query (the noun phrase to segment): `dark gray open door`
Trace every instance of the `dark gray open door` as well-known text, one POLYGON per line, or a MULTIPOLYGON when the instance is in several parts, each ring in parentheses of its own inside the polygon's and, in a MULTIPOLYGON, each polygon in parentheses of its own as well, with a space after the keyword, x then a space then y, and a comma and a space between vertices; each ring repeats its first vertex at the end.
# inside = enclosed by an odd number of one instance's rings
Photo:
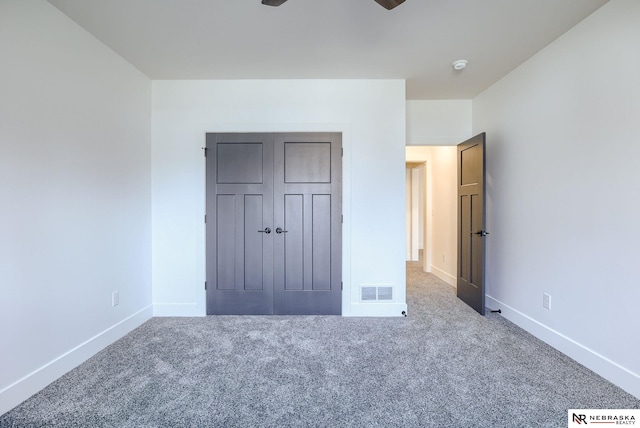
POLYGON ((458 145, 458 265, 457 296, 482 315, 485 314, 484 268, 485 238, 488 233, 485 230, 485 133, 482 133, 458 145))
POLYGON ((341 135, 333 133, 311 134, 207 134, 207 314, 341 314, 341 135))

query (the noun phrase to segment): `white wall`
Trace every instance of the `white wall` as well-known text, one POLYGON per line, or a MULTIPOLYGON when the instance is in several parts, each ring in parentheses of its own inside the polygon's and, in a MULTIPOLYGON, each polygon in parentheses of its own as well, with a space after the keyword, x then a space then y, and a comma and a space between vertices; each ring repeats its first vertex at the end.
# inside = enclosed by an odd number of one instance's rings
POLYGON ((639 77, 640 2, 633 0, 613 0, 478 97, 473 102, 473 127, 475 132, 487 131, 488 230, 492 233, 487 240, 487 282, 488 306, 502 309, 503 315, 640 398, 640 284, 637 265, 640 258, 638 216, 640 212, 638 161, 640 157, 640 81, 639 77), (551 310, 543 309, 544 292, 551 294, 551 310))
POLYGON ((405 142, 405 103, 404 80, 311 81, 307 80, 246 81, 154 81, 152 114, 153 168, 153 300, 155 315, 202 315, 206 314, 204 285, 205 275, 205 168, 202 150, 206 132, 259 132, 335 131, 343 133, 343 214, 343 314, 347 316, 372 315, 398 316, 406 309, 404 248, 405 214, 404 146, 405 142), (390 285, 394 287, 394 303, 360 303, 360 285, 390 285))
POLYGON ((135 327, 151 316, 150 114, 151 82, 45 1, 2 0, 0 7, 0 202, 0 414, 5 412, 93 354, 135 327), (120 305, 112 309, 111 298, 113 290, 120 291, 120 305))
POLYGON ((456 145, 471 137, 472 100, 407 100, 407 114, 406 120, 407 136, 407 145, 416 145, 439 146, 456 145))
POLYGON ((408 162, 425 162, 426 166, 425 186, 427 195, 427 200, 425 212, 426 229, 425 270, 432 273, 452 286, 456 287, 457 277, 457 168, 456 158, 457 148, 453 146, 407 146, 406 151, 406 158, 408 162))

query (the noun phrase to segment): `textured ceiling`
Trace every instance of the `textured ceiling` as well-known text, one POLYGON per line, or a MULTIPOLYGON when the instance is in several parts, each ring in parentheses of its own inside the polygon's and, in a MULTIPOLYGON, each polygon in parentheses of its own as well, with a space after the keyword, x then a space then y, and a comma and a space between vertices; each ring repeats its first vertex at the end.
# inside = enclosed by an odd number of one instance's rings
POLYGON ((47 0, 152 79, 281 79, 392 78, 407 79, 407 99, 469 99, 477 95, 604 4, 608 0, 409 0, 392 11, 387 11, 372 0, 291 0, 277 8, 260 5, 260 0, 47 0), (450 64, 456 59, 467 59, 470 65, 462 72, 455 72, 450 64))

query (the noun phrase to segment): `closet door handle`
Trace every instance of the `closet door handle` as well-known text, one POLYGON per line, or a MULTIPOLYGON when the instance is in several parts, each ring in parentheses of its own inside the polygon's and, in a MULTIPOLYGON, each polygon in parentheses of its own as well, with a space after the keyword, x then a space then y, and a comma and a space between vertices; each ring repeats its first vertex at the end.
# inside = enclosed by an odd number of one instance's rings
POLYGON ((276 232, 277 234, 286 233, 289 231, 285 230, 284 231, 281 227, 277 227, 279 228, 276 228, 276 232))
POLYGON ((264 230, 260 230, 257 232, 262 233, 269 234, 271 233, 271 229, 268 227, 267 226, 264 230))

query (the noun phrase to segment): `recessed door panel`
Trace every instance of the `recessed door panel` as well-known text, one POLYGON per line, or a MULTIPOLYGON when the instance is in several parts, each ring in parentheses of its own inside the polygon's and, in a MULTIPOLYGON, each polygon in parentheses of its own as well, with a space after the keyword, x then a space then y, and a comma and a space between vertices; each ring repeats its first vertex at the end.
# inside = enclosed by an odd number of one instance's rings
POLYGON ((236 280, 235 276, 236 264, 235 256, 236 244, 236 226, 235 222, 236 218, 235 211, 236 199, 235 195, 217 195, 216 226, 217 238, 216 242, 217 252, 217 258, 216 263, 218 267, 216 280, 215 284, 218 289, 232 290, 236 288, 236 280))
POLYGON ((217 154, 217 183, 224 183, 259 184, 263 182, 263 143, 224 143, 218 144, 216 148, 217 154))
POLYGON ((331 142, 303 142, 287 141, 284 146, 284 181, 287 183, 331 183, 331 142))
POLYGON ((284 227, 287 232, 284 236, 284 259, 285 280, 284 288, 287 290, 304 290, 304 284, 304 195, 285 195, 284 199, 285 205, 285 216, 284 227))
POLYGON ((479 234, 476 232, 484 230, 482 210, 481 203, 482 199, 479 194, 471 195, 471 247, 470 251, 471 255, 470 266, 471 275, 469 283, 474 287, 481 287, 484 281, 483 278, 483 270, 484 253, 483 249, 484 245, 484 238, 482 233, 479 234))
POLYGON ((460 250, 459 277, 468 283, 470 280, 470 268, 471 242, 468 238, 471 232, 471 223, 470 219, 471 207, 470 198, 466 195, 462 195, 460 198, 461 211, 460 232, 460 240, 459 244, 460 250))
POLYGON ((482 171, 481 164, 479 164, 482 158, 478 152, 478 145, 473 146, 461 151, 461 160, 460 183, 463 186, 474 185, 480 183, 480 178, 479 176, 482 171))
POLYGON ((262 228, 264 223, 263 218, 263 195, 245 195, 244 202, 244 259, 242 262, 244 277, 244 290, 263 290, 264 286, 263 280, 264 258, 264 254, 263 241, 265 237, 264 233, 256 232, 262 228))
POLYGON ((331 195, 312 195, 312 214, 313 218, 312 243, 312 290, 331 290, 331 195))

